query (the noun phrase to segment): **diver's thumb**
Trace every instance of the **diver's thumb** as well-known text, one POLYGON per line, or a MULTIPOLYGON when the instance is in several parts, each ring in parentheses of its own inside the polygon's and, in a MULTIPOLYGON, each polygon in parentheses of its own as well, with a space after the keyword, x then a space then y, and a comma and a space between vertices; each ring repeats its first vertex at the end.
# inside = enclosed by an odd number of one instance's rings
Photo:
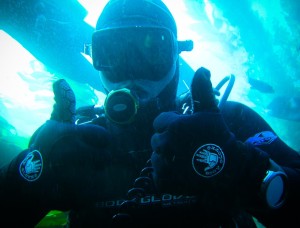
POLYGON ((193 102, 194 108, 194 112, 205 111, 219 112, 219 110, 213 89, 212 84, 210 79, 211 75, 209 70, 203 67, 200 67, 195 73, 192 82, 191 87, 191 91, 193 102))
POLYGON ((76 100, 75 95, 73 91, 67 82, 63 79, 60 79, 53 83, 53 88, 55 104, 54 104, 52 113, 51 114, 51 120, 55 120, 61 122, 71 123, 75 123, 76 105, 76 100))

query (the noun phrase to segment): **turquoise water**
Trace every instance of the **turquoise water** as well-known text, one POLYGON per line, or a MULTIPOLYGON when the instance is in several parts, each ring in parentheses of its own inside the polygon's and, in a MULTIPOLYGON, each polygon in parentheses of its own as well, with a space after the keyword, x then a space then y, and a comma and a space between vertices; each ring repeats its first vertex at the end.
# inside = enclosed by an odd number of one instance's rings
MULTIPOLYGON (((211 71, 214 86, 227 75, 234 74, 237 80, 228 99, 242 102, 252 108, 266 119, 280 137, 289 145, 300 152, 300 45, 299 41, 300 29, 299 17, 300 1, 292 0, 210 0, 165 0, 178 24, 178 40, 192 39, 194 43, 194 51, 181 54, 182 67, 179 88, 179 93, 186 91, 194 71, 202 65, 211 71), (253 79, 254 85, 249 84, 249 78, 253 79)), ((95 104, 103 104, 104 96, 98 74, 92 67, 87 56, 83 54, 84 44, 90 42, 91 32, 106 1, 99 0, 62 1, 58 0, 48 1, 29 1, 34 5, 28 5, 27 1, 19 1, 8 1, 0 3, 0 146, 0 165, 5 164, 26 147, 29 139, 35 130, 49 118, 54 104, 52 89, 52 83, 59 78, 65 78, 74 90, 77 98, 77 107, 95 104)), ((51 212, 39 227, 58 226, 65 223, 65 213, 51 212)))
MULTIPOLYGON (((184 0, 164 1, 170 8, 178 24, 178 40, 190 39, 194 40, 194 51, 181 54, 182 61, 188 64, 189 69, 182 70, 179 88, 180 92, 187 90, 185 83, 189 84, 193 71, 202 66, 211 70, 213 84, 216 85, 224 77, 231 74, 236 75, 236 82, 228 99, 240 101, 251 107, 265 118, 276 131, 278 135, 292 147, 300 151, 300 104, 299 100, 300 92, 300 71, 299 16, 300 2, 292 0, 287 1, 249 0, 242 1, 234 0, 224 1, 220 0, 208 1, 184 0), (248 81, 249 77, 263 83, 262 88, 256 83, 252 89, 248 81), (277 98, 285 98, 285 102, 279 102, 272 106, 273 112, 270 108, 270 103, 277 98), (267 90, 268 86, 272 88, 272 92, 267 90)), ((1 164, 9 160, 23 148, 25 148, 29 137, 50 116, 53 104, 52 83, 59 78, 65 78, 74 90, 77 98, 77 107, 93 104, 102 104, 104 99, 98 75, 82 52, 85 40, 90 42, 89 38, 79 36, 79 34, 88 34, 95 24, 98 15, 106 1, 80 1, 83 6, 76 2, 67 1, 63 3, 58 1, 51 5, 48 1, 41 1, 42 6, 38 4, 33 7, 35 13, 26 16, 25 11, 31 6, 10 4, 0 8, 5 10, 5 15, 0 24, 0 57, 1 61, 0 74, 0 115, 1 164), (68 55, 60 60, 63 67, 69 69, 69 73, 58 67, 53 69, 47 65, 47 61, 40 61, 49 50, 59 48, 61 56, 68 52, 75 53, 77 58, 81 58, 82 65, 76 62, 74 55, 68 55), (68 14, 65 7, 72 7, 80 16, 75 19, 68 14), (37 47, 38 42, 42 43, 43 39, 50 46, 37 47), (20 25, 27 25, 31 30, 22 29, 20 25), (79 72, 83 69, 91 74, 79 72), (15 18, 13 23, 9 18, 15 18)), ((52 60, 60 55, 53 55, 52 60)))

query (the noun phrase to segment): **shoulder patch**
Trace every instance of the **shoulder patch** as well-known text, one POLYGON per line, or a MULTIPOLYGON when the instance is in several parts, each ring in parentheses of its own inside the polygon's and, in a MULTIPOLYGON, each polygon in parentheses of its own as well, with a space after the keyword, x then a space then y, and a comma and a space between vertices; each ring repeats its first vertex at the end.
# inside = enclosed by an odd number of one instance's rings
POLYGON ((259 133, 258 133, 252 137, 249 138, 245 141, 251 143, 253 145, 257 145, 255 146, 270 144, 276 139, 279 137, 272 132, 270 131, 264 131, 259 133))
POLYGON ((212 144, 205 144, 198 148, 194 154, 192 158, 192 165, 195 172, 199 175, 203 177, 208 178, 212 177, 218 174, 223 170, 225 163, 225 156, 222 150, 218 145, 212 144))
POLYGON ((36 181, 40 176, 42 172, 43 166, 43 161, 41 153, 37 150, 35 150, 31 152, 27 154, 27 155, 20 164, 19 168, 19 172, 20 174, 25 180, 30 181, 36 181))

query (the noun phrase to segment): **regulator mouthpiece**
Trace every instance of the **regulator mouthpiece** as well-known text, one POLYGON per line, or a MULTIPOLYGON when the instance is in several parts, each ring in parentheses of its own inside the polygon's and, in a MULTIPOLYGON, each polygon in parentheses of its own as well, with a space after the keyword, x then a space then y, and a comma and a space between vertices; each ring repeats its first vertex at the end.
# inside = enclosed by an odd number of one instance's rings
POLYGON ((137 98, 133 95, 129 89, 125 88, 117 90, 112 90, 107 96, 104 103, 104 108, 105 114, 109 120, 115 123, 120 124, 128 124, 133 122, 137 113, 138 107, 138 102, 137 98))

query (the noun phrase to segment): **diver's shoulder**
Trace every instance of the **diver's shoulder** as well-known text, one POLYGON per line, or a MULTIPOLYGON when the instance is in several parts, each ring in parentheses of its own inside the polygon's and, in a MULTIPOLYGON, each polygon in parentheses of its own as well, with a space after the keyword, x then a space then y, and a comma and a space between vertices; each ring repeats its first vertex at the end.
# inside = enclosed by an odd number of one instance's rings
POLYGON ((240 102, 236 101, 226 101, 226 102, 222 108, 221 113, 222 111, 223 116, 231 117, 244 116, 247 114, 258 115, 253 109, 246 105, 240 102))
POLYGON ((249 107, 244 104, 238 101, 226 101, 223 107, 224 110, 232 109, 236 108, 240 108, 249 107))

